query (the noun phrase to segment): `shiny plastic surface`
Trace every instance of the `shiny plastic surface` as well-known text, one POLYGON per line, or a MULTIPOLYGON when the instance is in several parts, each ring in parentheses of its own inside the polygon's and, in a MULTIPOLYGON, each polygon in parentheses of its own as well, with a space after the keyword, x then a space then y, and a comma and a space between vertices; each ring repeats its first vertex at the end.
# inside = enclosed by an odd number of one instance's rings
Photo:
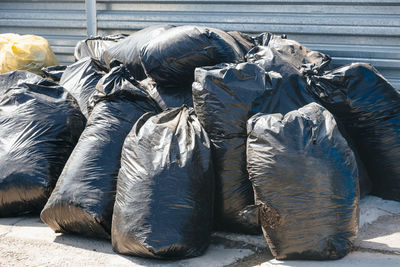
POLYGON ((96 60, 88 57, 82 59, 67 67, 62 76, 60 81, 60 85, 67 89, 77 101, 82 112, 87 119, 89 117, 88 104, 90 97, 94 94, 96 90, 96 86, 99 81, 107 72, 107 70, 102 63, 96 60))
POLYGON ((258 114, 252 117, 248 122, 247 158, 249 175, 255 192, 255 199, 260 223, 273 256, 279 259, 299 259, 328 260, 341 258, 350 252, 358 230, 359 206, 359 193, 357 167, 354 155, 347 142, 342 136, 331 113, 316 103, 311 103, 298 110, 290 112, 283 116, 279 114, 264 115, 258 114))
POLYGON ((26 83, 29 84, 36 84, 40 82, 44 78, 28 71, 19 70, 11 72, 1 75, 0 76, 0 94, 5 92, 9 89, 13 87, 17 87, 20 84, 26 83))
POLYGON ((142 48, 140 56, 145 73, 161 86, 166 87, 172 87, 189 85, 190 86, 194 79, 194 71, 196 67, 207 66, 212 66, 219 63, 236 62, 244 59, 244 55, 234 39, 230 35, 223 31, 217 29, 193 26, 180 26, 168 30, 158 37, 153 39, 142 48))
POLYGON ((371 65, 363 63, 355 63, 327 72, 320 76, 309 76, 310 91, 320 98, 321 103, 336 116, 337 120, 342 124, 350 138, 353 140, 354 146, 364 164, 373 183, 373 194, 383 198, 400 201, 400 95, 385 78, 378 73, 371 65))
POLYGON ((156 38, 166 31, 175 26, 169 25, 155 25, 141 30, 134 33, 128 37, 124 40, 113 46, 107 49, 104 54, 104 58, 108 66, 114 60, 120 61, 126 65, 130 72, 133 77, 137 80, 142 80, 146 78, 140 59, 140 52, 142 47, 150 41, 156 38))
POLYGON ((76 61, 78 61, 86 57, 90 57, 101 62, 105 65, 104 51, 110 47, 116 44, 127 37, 129 35, 123 34, 115 34, 117 35, 101 36, 93 36, 84 40, 79 41, 75 47, 74 54, 76 61))
POLYGON ((16 216, 29 213, 39 213, 45 204, 57 180, 85 125, 85 120, 72 96, 63 88, 53 82, 26 71, 16 71, 0 75, 0 202, 0 217, 16 216))
MULTIPOLYGON (((277 79, 274 87, 269 92, 268 100, 265 104, 266 106, 263 112, 268 114, 275 113, 285 114, 312 102, 317 101, 309 91, 308 93, 306 80, 303 74, 300 70, 302 67, 296 58, 301 58, 301 55, 297 55, 296 51, 292 51, 294 56, 293 57, 281 51, 286 51, 282 46, 281 49, 276 49, 275 47, 257 46, 247 54, 248 61, 258 65, 272 76, 273 72, 282 78, 281 79, 277 79)), ((304 59, 305 62, 308 59, 304 59)))
POLYGON ((222 64, 212 67, 197 68, 195 72, 195 81, 193 85, 193 100, 196 113, 203 126, 209 135, 213 145, 213 155, 215 164, 216 180, 216 198, 215 209, 216 227, 221 230, 254 234, 260 231, 259 226, 247 224, 238 213, 246 206, 254 203, 253 191, 247 173, 245 148, 246 136, 246 121, 254 114, 263 110, 263 106, 267 103, 266 97, 275 82, 275 78, 271 78, 262 68, 255 64, 247 63, 240 64, 222 64))
POLYGON ((157 111, 158 107, 154 106, 153 102, 131 77, 126 67, 116 67, 99 82, 93 101, 95 105, 89 118, 87 125, 63 170, 55 189, 41 214, 41 219, 57 232, 70 233, 78 233, 84 235, 102 238, 110 238, 112 212, 114 204, 116 181, 120 165, 121 150, 125 138, 138 118, 148 111, 157 111))
POLYGON ((236 42, 242 51, 243 55, 246 55, 256 44, 256 38, 253 37, 247 34, 237 31, 229 31, 231 32, 227 32, 236 42))
POLYGON ((212 148, 216 181, 215 208, 214 216, 215 218, 215 226, 216 230, 250 234, 260 234, 261 230, 258 222, 249 222, 243 219, 240 213, 245 207, 254 203, 254 196, 246 167, 246 137, 212 139, 212 148))
POLYGON ((221 138, 246 137, 246 123, 247 119, 256 113, 262 111, 266 101, 267 91, 271 91, 274 83, 275 85, 281 77, 270 77, 262 68, 255 64, 249 63, 242 63, 238 64, 221 64, 210 67, 197 68, 195 72, 195 81, 192 86, 194 107, 197 115, 211 138, 221 138))
POLYGON ((214 176, 211 157, 210 142, 205 131, 201 126, 192 109, 185 107, 173 108, 154 116, 150 113, 143 115, 137 122, 127 137, 123 147, 112 226, 112 242, 114 250, 121 253, 145 257, 168 259, 191 257, 202 255, 210 243, 210 232, 212 227, 214 176))
POLYGON ((68 66, 60 65, 56 65, 54 66, 46 67, 41 69, 45 77, 56 82, 59 82, 61 78, 62 75, 67 67, 68 66))
POLYGON ((169 108, 180 107, 183 105, 190 107, 194 107, 193 106, 192 92, 189 85, 189 89, 185 88, 166 88, 159 86, 152 80, 149 78, 139 82, 146 91, 157 103, 164 111, 169 108))

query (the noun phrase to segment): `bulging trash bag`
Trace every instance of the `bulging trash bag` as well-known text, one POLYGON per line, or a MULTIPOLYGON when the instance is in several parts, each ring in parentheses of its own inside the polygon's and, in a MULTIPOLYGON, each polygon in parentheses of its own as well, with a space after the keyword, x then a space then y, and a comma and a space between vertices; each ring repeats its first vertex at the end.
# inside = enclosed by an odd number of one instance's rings
POLYGON ((313 103, 297 110, 290 112, 283 116, 279 114, 264 115, 258 114, 252 117, 248 123, 247 158, 249 175, 254 189, 256 206, 248 210, 258 211, 258 217, 268 244, 274 257, 278 259, 299 259, 328 260, 341 258, 350 252, 358 231, 359 201, 358 173, 354 154, 339 131, 332 115, 320 105, 313 103))
POLYGON ((121 253, 145 257, 169 259, 191 257, 201 255, 209 245, 212 226, 214 179, 209 140, 206 133, 195 116, 193 110, 184 106, 180 108, 172 108, 157 115, 145 114, 139 119, 125 140, 122 153, 121 168, 118 177, 117 191, 112 224, 112 242, 114 250, 121 253))
POLYGON ((222 64, 212 67, 197 68, 195 72, 195 81, 193 85, 193 97, 194 107, 199 120, 209 135, 213 145, 213 155, 215 164, 216 182, 216 194, 215 211, 216 227, 221 230, 254 234, 260 232, 260 227, 243 221, 239 213, 244 207, 254 203, 253 191, 247 174, 245 149, 246 135, 246 121, 254 114, 263 110, 268 92, 272 87, 272 79, 262 68, 255 64, 243 63, 239 64, 222 64))
POLYGON ((31 213, 39 213, 45 204, 59 176, 85 125, 85 120, 72 96, 63 88, 48 80, 26 71, 15 71, 0 75, 0 211, 0 217, 16 216, 31 213))
POLYGON ((371 65, 362 63, 353 63, 353 64, 335 69, 322 75, 308 77, 310 88, 326 108, 336 116, 337 120, 341 122, 347 133, 352 140, 355 148, 364 164, 373 183, 372 193, 382 198, 400 201, 400 95, 386 79, 377 72, 371 65))
POLYGON ((154 81, 149 78, 139 82, 146 91, 157 103, 163 110, 170 108, 179 107, 185 105, 189 107, 193 107, 192 91, 186 88, 166 88, 158 86, 154 81))
POLYGON ((116 181, 119 169, 122 146, 126 136, 138 118, 145 113, 157 109, 153 102, 131 77, 126 67, 116 67, 103 77, 97 87, 97 91, 93 97, 94 106, 85 129, 63 170, 53 192, 41 214, 41 219, 55 231, 65 233, 76 233, 101 238, 110 238, 111 223, 115 194, 116 181))
POLYGON ((107 70, 103 64, 99 61, 90 57, 86 57, 78 61, 73 64, 68 66, 64 72, 61 78, 60 83, 64 88, 68 90, 77 101, 82 112, 87 119, 89 116, 89 112, 87 107, 89 99, 96 91, 96 86, 99 81, 107 72, 107 70))
POLYGON ((101 36, 92 36, 84 40, 79 41, 75 47, 74 56, 77 61, 86 57, 90 57, 101 62, 105 64, 104 56, 103 55, 105 50, 112 46, 116 44, 120 41, 126 38, 129 35, 123 34, 115 34, 117 35, 101 36))
MULTIPOLYGON (((268 42, 268 47, 262 46, 257 47, 250 51, 247 55, 249 61, 259 65, 266 71, 279 73, 282 78, 272 92, 271 96, 267 102, 267 106, 263 112, 267 114, 276 113, 286 114, 286 113, 297 109, 309 103, 314 102, 319 103, 320 97, 310 91, 307 84, 307 77, 321 73, 329 67, 330 58, 326 55, 308 49, 297 42, 266 34, 270 38, 265 38, 268 42)), ((371 183, 363 162, 360 159, 352 140, 346 132, 339 120, 339 128, 351 147, 355 152, 359 173, 360 191, 362 196, 371 192, 371 183)))
POLYGON ((140 55, 141 61, 146 74, 154 80, 158 85, 166 87, 172 87, 189 85, 190 86, 194 79, 194 71, 196 67, 205 66, 212 66, 220 63, 231 62, 236 62, 244 59, 244 55, 234 39, 230 35, 223 31, 217 29, 193 26, 182 26, 168 29, 161 35, 148 42, 142 49, 140 55))
POLYGON ((154 25, 156 26, 151 26, 136 32, 129 36, 127 38, 115 45, 106 49, 104 53, 104 57, 105 61, 109 66, 114 59, 125 64, 134 78, 137 80, 142 80, 146 78, 140 59, 140 53, 141 49, 145 44, 161 35, 163 32, 175 26, 169 25, 154 25))
POLYGON ((42 37, 34 35, 3 34, 0 34, 0 74, 17 70, 27 70, 38 74, 42 74, 40 70, 44 67, 56 65, 59 64, 47 40, 42 37))
POLYGON ((59 82, 67 66, 61 65, 56 65, 54 66, 46 67, 41 69, 45 77, 52 80, 56 82, 59 82))

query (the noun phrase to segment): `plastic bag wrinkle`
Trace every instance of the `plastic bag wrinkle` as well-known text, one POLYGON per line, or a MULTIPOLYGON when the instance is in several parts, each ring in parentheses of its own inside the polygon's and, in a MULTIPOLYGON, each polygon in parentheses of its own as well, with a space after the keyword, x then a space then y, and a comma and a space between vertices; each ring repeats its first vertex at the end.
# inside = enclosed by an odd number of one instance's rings
POLYGON ((150 113, 143 115, 134 126, 124 142, 120 169, 118 179, 117 192, 114 210, 112 228, 112 241, 114 250, 120 253, 144 257, 164 259, 174 259, 198 256, 204 253, 210 242, 210 232, 212 228, 214 181, 210 148, 210 142, 207 135, 194 114, 194 110, 184 107, 168 109, 157 115, 150 113))
POLYGON ((38 214, 45 204, 54 187, 57 180, 85 125, 86 121, 74 99, 66 90, 55 83, 27 71, 15 71, 0 75, 0 136, 2 141, 0 145, 0 217, 17 216, 27 214, 38 214))
POLYGON ((121 153, 124 140, 134 124, 140 116, 149 111, 158 112, 159 108, 131 76, 128 70, 124 66, 113 69, 98 82, 95 93, 91 96, 92 110, 87 125, 63 170, 55 189, 41 214, 41 219, 57 232, 74 233, 100 238, 110 238, 111 224, 113 208, 115 198, 116 182, 120 165, 121 153))
POLYGON ((90 113, 88 109, 89 100, 96 91, 97 84, 102 77, 108 72, 104 65, 99 61, 89 57, 86 57, 82 59, 67 67, 62 76, 60 81, 60 85, 67 89, 77 101, 83 114, 87 118, 89 117, 90 113))
POLYGON ((259 220, 268 244, 274 257, 278 259, 330 260, 341 258, 350 252, 358 231, 359 197, 358 172, 354 154, 341 134, 332 115, 321 106, 314 102, 295 111, 289 112, 284 116, 280 114, 257 114, 248 121, 249 136, 247 142, 247 166, 255 194, 255 203, 258 207, 259 220))
POLYGON ((188 85, 190 86, 194 79, 193 74, 196 67, 205 66, 211 66, 219 63, 228 62, 234 62, 243 60, 244 56, 240 48, 232 37, 225 32, 217 29, 193 26, 182 26, 169 29, 159 36, 150 41, 141 49, 140 58, 144 69, 147 76, 153 79, 158 85, 166 87, 176 87, 188 85))
POLYGON ((326 108, 332 112, 345 130, 365 167, 372 182, 372 193, 385 199, 400 200, 400 167, 398 163, 400 159, 400 95, 386 79, 375 69, 370 64, 360 63, 355 63, 326 72, 321 75, 308 76, 309 88, 326 108))

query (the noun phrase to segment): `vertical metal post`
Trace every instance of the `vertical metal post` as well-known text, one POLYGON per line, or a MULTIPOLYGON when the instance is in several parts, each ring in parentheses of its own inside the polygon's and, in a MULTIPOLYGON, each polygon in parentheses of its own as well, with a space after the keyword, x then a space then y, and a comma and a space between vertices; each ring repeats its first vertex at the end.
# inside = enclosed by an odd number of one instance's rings
POLYGON ((88 36, 96 35, 97 33, 97 25, 96 6, 96 0, 87 0, 85 1, 86 5, 86 9, 87 27, 87 32, 88 36))

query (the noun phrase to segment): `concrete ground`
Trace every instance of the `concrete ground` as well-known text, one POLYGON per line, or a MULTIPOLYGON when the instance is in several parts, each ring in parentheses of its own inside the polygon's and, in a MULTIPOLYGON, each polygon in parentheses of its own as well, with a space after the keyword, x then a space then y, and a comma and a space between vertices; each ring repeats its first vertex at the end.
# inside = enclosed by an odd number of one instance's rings
POLYGON ((220 232, 213 234, 212 243, 205 255, 196 258, 177 261, 160 261, 120 255, 113 252, 109 241, 92 239, 71 235, 56 234, 36 217, 0 218, 0 266, 141 266, 262 266, 356 266, 400 266, 400 202, 387 201, 369 195, 361 200, 360 230, 353 252, 341 260, 320 262, 304 261, 279 261, 273 259, 262 236, 250 236, 224 233, 220 232))

